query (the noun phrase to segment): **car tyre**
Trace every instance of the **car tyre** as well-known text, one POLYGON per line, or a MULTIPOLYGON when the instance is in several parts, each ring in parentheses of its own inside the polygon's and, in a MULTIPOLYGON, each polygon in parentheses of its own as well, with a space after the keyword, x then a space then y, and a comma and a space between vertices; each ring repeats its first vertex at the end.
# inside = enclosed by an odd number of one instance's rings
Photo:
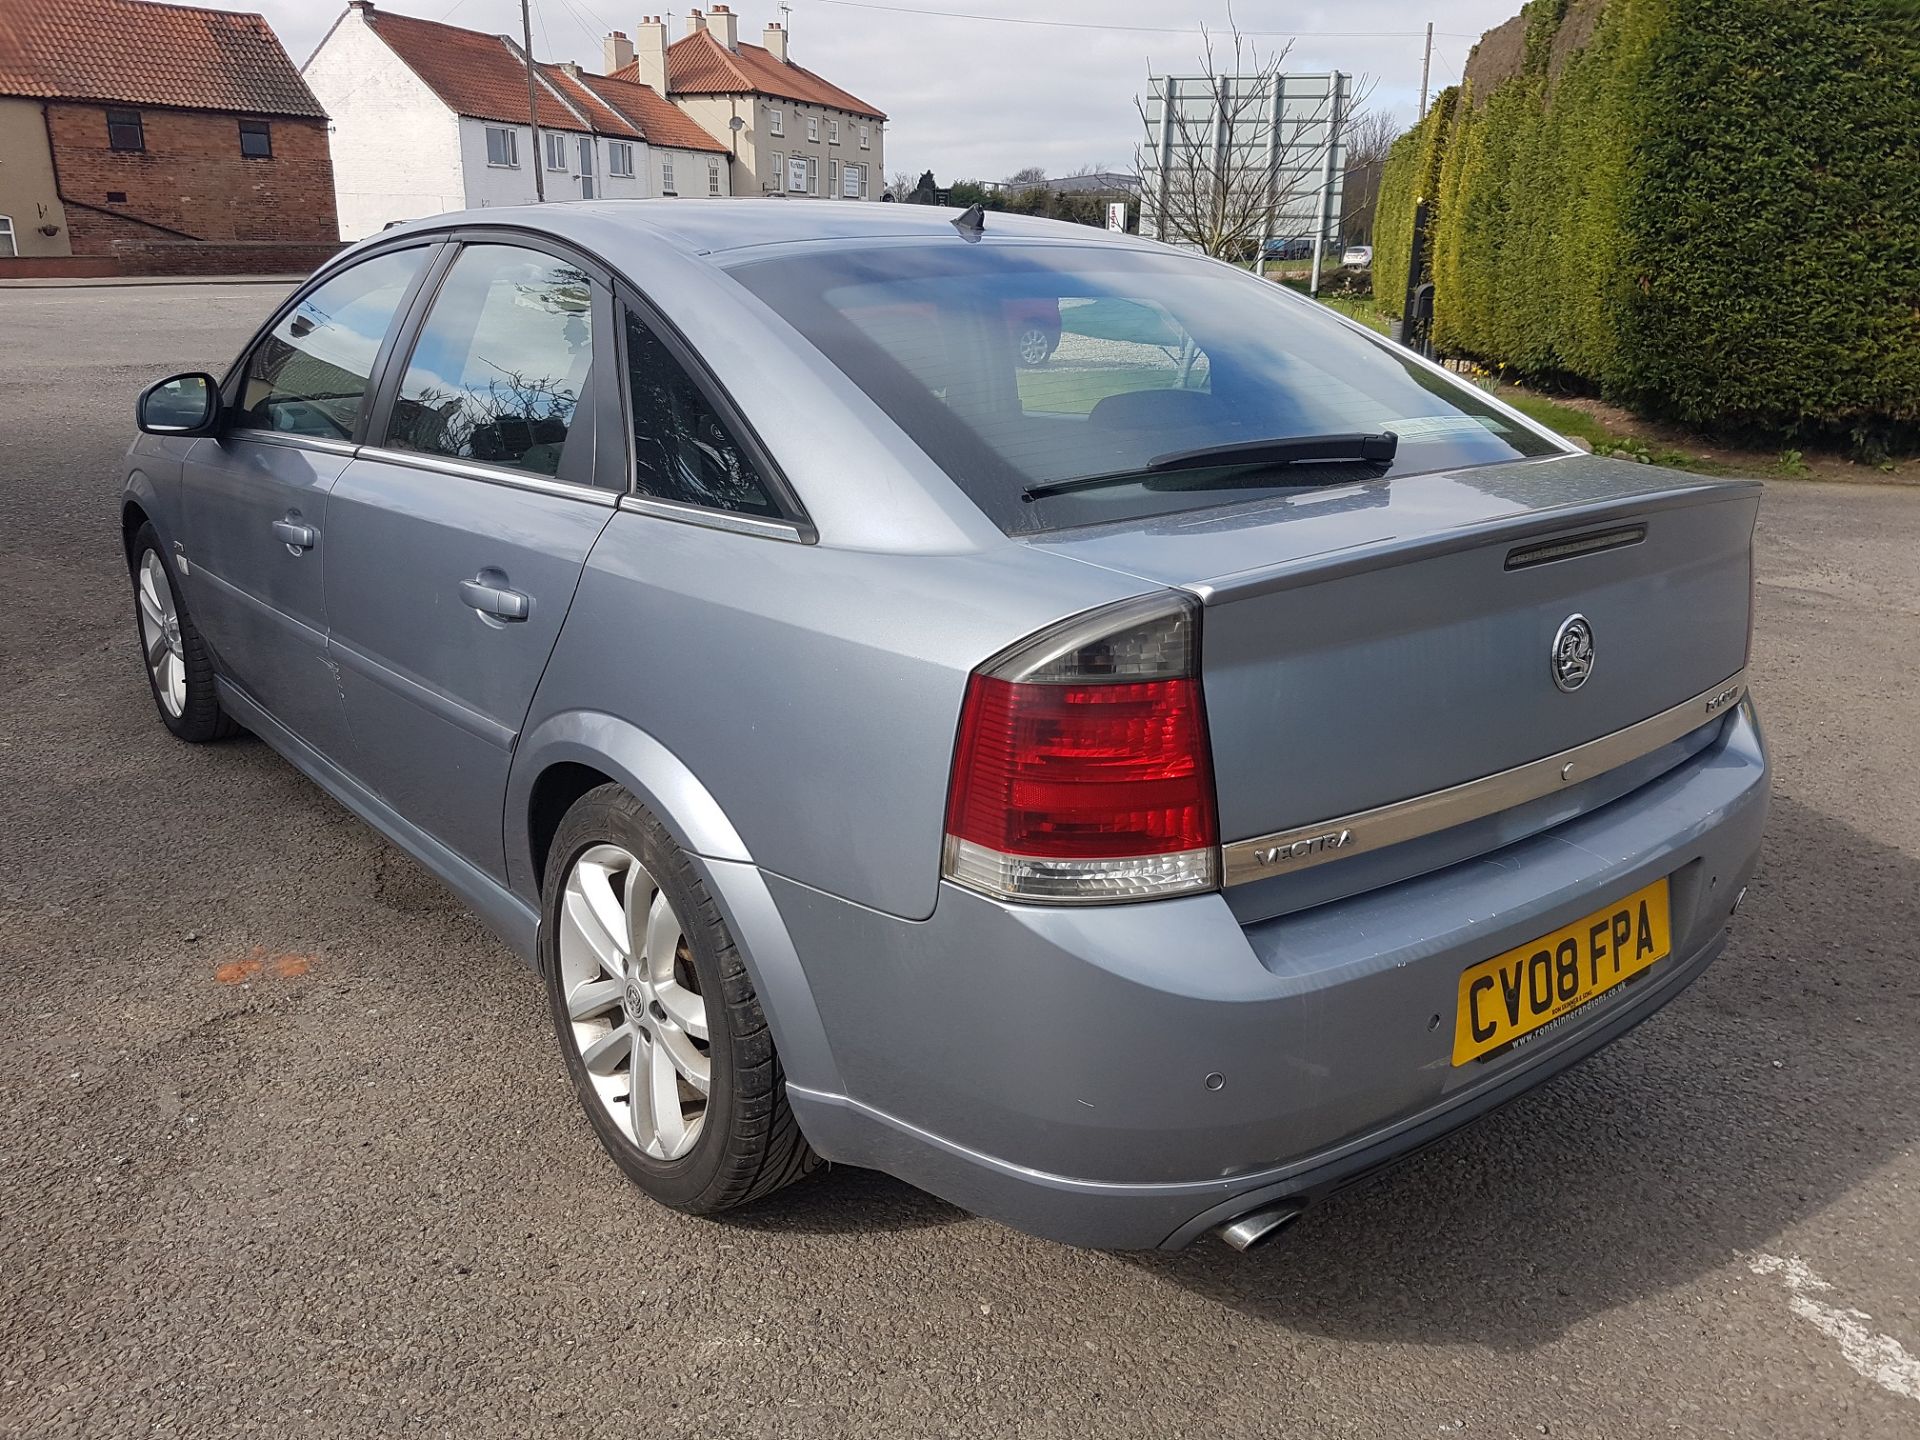
POLYGON ((141 523, 129 551, 137 633, 153 699, 163 723, 177 738, 190 743, 207 743, 237 734, 240 728, 219 705, 211 658, 186 606, 173 569, 151 523, 141 523))
POLYGON ((717 905, 684 853, 655 817, 628 791, 611 783, 587 793, 565 814, 549 850, 544 880, 540 952, 554 1026, 576 1094, 603 1146, 638 1187, 664 1205, 689 1214, 713 1214, 755 1201, 806 1175, 820 1163, 801 1133, 786 1098, 784 1073, 751 978, 717 905))
POLYGON ((1016 336, 1016 351, 1021 364, 1029 368, 1037 368, 1046 364, 1057 346, 1057 339, 1044 327, 1037 325, 1023 327, 1016 336))

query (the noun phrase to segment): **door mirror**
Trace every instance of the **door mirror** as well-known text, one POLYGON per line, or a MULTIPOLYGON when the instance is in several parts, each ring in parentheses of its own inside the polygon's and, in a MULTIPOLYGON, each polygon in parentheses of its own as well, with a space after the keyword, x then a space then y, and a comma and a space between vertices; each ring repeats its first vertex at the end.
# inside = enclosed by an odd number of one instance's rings
POLYGON ((209 374, 196 372, 170 377, 150 387, 141 394, 137 402, 137 425, 143 433, 167 436, 193 436, 211 433, 219 417, 221 404, 218 382, 209 374))

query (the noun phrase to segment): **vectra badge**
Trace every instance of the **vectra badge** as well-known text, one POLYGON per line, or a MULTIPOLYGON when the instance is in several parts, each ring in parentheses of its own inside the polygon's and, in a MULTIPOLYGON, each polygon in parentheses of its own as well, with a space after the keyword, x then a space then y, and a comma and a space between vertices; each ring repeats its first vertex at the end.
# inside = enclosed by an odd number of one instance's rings
POLYGON ((1351 829, 1342 829, 1259 850, 1255 854, 1259 863, 1264 866, 1282 865, 1327 851, 1342 849, 1353 839, 1351 829))
POLYGON ((1554 684, 1563 692, 1571 693, 1584 685, 1592 673, 1595 658, 1593 629, 1585 617, 1576 613, 1562 623, 1553 641, 1551 659, 1554 684))

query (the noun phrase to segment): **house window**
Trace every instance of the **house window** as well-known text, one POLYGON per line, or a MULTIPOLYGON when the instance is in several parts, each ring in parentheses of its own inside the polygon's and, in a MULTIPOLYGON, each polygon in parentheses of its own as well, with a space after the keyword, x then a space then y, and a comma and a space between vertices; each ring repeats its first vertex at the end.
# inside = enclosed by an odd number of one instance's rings
POLYGON ((512 129, 501 127, 486 127, 487 164, 492 167, 518 168, 517 133, 512 129))
POLYGON ((817 158, 810 156, 806 160, 806 192, 811 195, 819 195, 818 172, 818 163, 817 158))
POLYGON ((13 223, 10 217, 0 215, 0 258, 10 258, 16 256, 18 252, 13 223))
POLYGON ((242 119, 238 121, 240 146, 243 156, 254 158, 272 158, 271 126, 268 121, 242 119))
POLYGON ((829 163, 828 184, 828 193, 829 197, 840 195, 840 177, 841 171, 840 162, 830 159, 829 163))
POLYGON ((110 109, 106 111, 107 126, 110 148, 115 151, 141 152, 145 150, 143 118, 139 111, 110 109))
POLYGON ((870 149, 870 127, 866 124, 861 124, 858 131, 860 149, 870 149))
POLYGON ((777 108, 772 108, 769 112, 768 129, 772 136, 784 136, 783 119, 783 111, 777 108))
POLYGON ((677 194, 674 175, 674 163, 672 157, 670 155, 662 157, 662 194, 667 195, 677 194))
POLYGON ((710 161, 708 167, 708 195, 717 196, 721 194, 721 169, 719 163, 710 161))
POLYGON ((628 177, 633 176, 633 148, 630 144, 619 142, 611 142, 609 146, 608 171, 611 176, 628 177))
POLYGON ((807 139, 812 142, 817 142, 819 138, 819 117, 809 115, 807 119, 807 139))
POLYGON ((567 171, 566 137, 549 133, 545 136, 546 168, 551 171, 567 171))
POLYGON ((779 152, 773 152, 769 158, 769 168, 767 173, 771 180, 770 188, 776 191, 780 190, 784 187, 785 163, 785 157, 779 152))
POLYGON ((828 144, 839 144, 841 139, 840 122, 836 119, 830 119, 828 123, 828 144))

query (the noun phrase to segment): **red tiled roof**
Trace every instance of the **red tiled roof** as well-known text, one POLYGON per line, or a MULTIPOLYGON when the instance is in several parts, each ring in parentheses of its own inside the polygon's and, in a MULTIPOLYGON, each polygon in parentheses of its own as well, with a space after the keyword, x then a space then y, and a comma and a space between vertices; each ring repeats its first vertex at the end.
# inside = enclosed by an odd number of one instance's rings
MULTIPOLYGON (((836 108, 884 122, 886 116, 866 102, 791 61, 780 61, 763 47, 742 43, 731 52, 709 31, 701 31, 683 38, 667 47, 669 92, 673 93, 704 94, 759 93, 793 101, 836 108)), ((637 63, 617 71, 617 78, 637 79, 637 63)))
POLYGON ((650 144, 672 148, 728 154, 728 147, 672 104, 661 98, 652 88, 629 80, 584 73, 577 80, 634 125, 650 144))
POLYGON ((558 90, 571 106, 585 116, 596 132, 615 137, 646 138, 639 125, 603 100, 584 84, 585 75, 576 76, 563 65, 543 63, 539 67, 544 80, 558 90))
MULTIPOLYGON (((468 117, 523 124, 529 120, 526 69, 517 52, 500 37, 371 8, 361 12, 377 34, 455 113, 468 117)), ((543 86, 536 89, 538 122, 545 129, 587 134, 588 126, 543 86)))
POLYGON ((121 0, 0 0, 0 94, 322 119, 326 116, 263 17, 258 15, 121 0))

